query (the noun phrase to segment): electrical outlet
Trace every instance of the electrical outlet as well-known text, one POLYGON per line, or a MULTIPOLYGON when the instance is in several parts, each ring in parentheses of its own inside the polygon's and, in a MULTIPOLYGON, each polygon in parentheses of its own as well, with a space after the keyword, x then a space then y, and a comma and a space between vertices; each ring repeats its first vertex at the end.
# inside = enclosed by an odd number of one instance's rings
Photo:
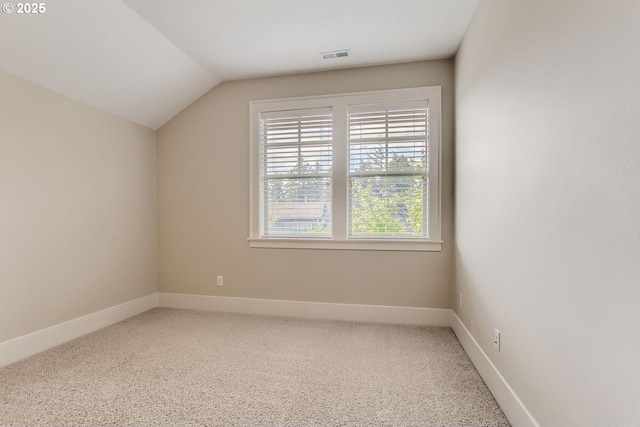
POLYGON ((501 348, 501 335, 499 330, 495 329, 494 330, 494 346, 499 352, 501 348))
POLYGON ((223 286, 223 276, 217 276, 217 283, 216 281, 217 286, 223 286))
POLYGON ((463 306, 463 293, 459 293, 459 308, 462 308, 463 306))

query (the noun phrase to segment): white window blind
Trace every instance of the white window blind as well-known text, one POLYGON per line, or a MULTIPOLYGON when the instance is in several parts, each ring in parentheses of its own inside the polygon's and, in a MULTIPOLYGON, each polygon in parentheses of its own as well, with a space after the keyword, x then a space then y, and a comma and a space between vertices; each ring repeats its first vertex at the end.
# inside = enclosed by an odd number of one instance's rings
POLYGON ((429 156, 429 109, 426 101, 386 104, 364 105, 350 105, 348 111, 349 191, 348 216, 350 237, 369 238, 429 238, 428 174, 429 156))
POLYGON ((332 167, 333 121, 331 108, 261 112, 260 117, 260 172, 262 188, 261 192, 260 225, 261 235, 265 237, 303 237, 307 238, 332 236, 332 167))

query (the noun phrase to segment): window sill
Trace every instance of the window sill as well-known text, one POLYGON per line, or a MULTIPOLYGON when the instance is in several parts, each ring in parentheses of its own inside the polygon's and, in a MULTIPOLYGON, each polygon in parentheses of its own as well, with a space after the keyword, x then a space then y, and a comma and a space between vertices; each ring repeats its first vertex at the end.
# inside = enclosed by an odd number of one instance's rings
POLYGON ((307 249, 334 250, 364 250, 387 251, 414 251, 437 252, 442 251, 442 241, 411 240, 405 239, 357 239, 343 240, 321 239, 285 238, 248 238, 249 246, 253 248, 307 249))

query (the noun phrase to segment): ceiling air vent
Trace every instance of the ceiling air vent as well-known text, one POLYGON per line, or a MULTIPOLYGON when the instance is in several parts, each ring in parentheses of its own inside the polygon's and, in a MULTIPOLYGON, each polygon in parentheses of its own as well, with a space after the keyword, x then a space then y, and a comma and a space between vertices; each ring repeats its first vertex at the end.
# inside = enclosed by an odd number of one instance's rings
POLYGON ((339 51, 321 52, 320 54, 322 55, 323 59, 328 59, 339 58, 348 57, 349 55, 349 51, 351 50, 341 50, 339 51))

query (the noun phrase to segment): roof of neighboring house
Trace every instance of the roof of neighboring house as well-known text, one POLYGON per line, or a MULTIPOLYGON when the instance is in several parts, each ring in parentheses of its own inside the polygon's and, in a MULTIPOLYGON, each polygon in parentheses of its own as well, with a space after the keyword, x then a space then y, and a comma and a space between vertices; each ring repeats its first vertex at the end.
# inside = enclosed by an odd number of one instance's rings
POLYGON ((270 214, 276 217, 280 220, 293 219, 301 219, 314 220, 323 218, 326 202, 276 202, 269 205, 270 214))

